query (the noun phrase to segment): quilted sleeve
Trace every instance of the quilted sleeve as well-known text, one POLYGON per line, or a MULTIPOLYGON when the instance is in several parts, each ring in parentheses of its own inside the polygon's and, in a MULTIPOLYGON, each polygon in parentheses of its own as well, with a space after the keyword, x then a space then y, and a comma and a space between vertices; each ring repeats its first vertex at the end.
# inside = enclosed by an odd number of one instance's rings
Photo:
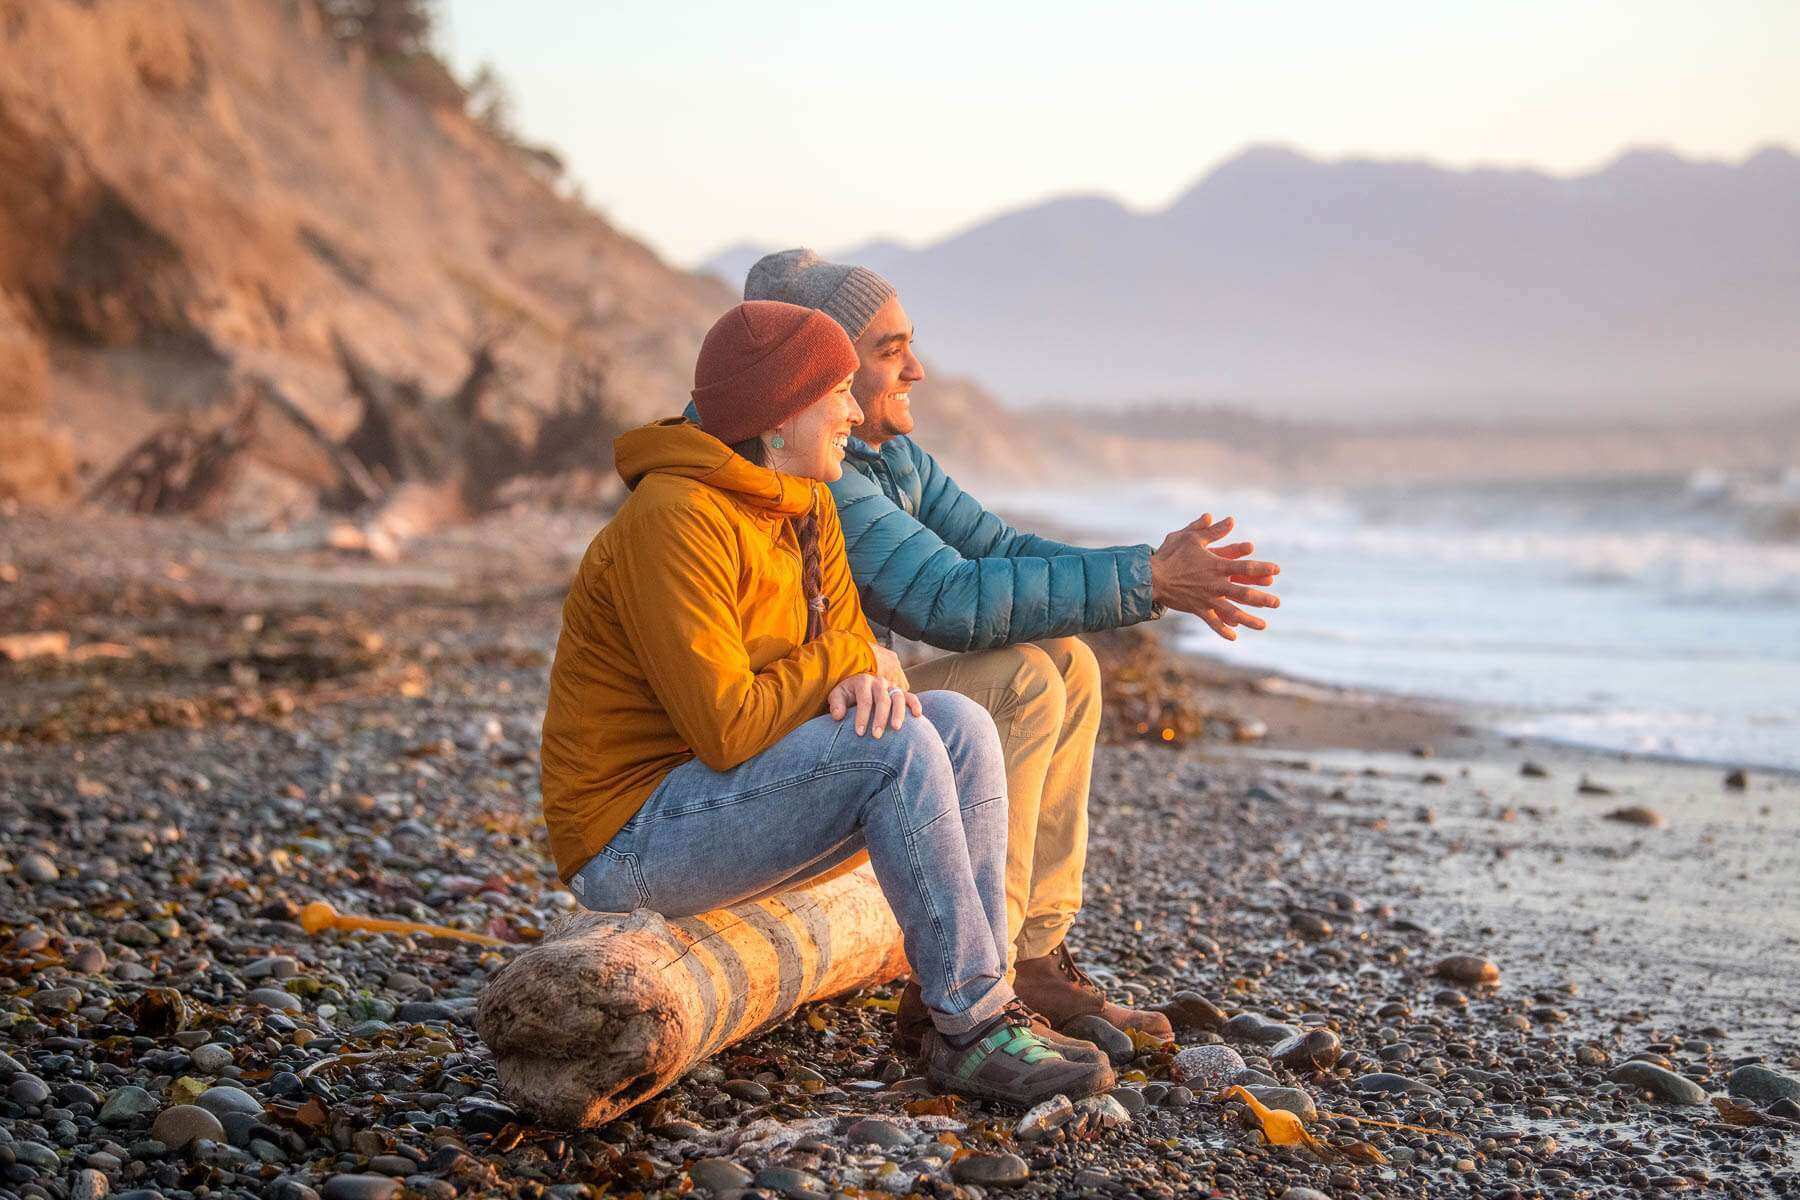
POLYGON ((893 504, 875 481, 852 469, 831 487, 838 506, 849 562, 868 616, 902 635, 948 651, 966 651, 1113 628, 1142 621, 1152 615, 1148 546, 1037 555, 1004 553, 998 532, 1010 529, 961 491, 925 456, 935 474, 936 492, 928 491, 918 519, 893 504))

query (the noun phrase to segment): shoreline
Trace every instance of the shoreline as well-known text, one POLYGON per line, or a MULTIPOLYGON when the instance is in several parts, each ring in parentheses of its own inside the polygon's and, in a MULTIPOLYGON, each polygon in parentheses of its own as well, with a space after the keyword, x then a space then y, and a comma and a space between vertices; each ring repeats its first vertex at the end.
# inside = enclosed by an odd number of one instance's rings
POLYGON ((1570 738, 1508 732, 1494 723, 1503 709, 1464 700, 1386 691, 1376 688, 1335 684, 1291 672, 1233 664, 1216 653, 1177 648, 1170 652, 1195 661, 1221 680, 1224 687, 1236 686, 1267 699, 1265 708, 1285 717, 1292 749, 1377 750, 1391 748, 1416 733, 1419 744, 1430 744, 1434 735, 1466 751, 1483 747, 1494 752, 1537 749, 1541 754, 1682 768, 1711 769, 1726 775, 1735 771, 1800 781, 1800 767, 1735 759, 1686 756, 1666 752, 1618 749, 1570 738), (1399 722, 1398 731, 1361 729, 1370 722, 1332 713, 1333 708, 1376 714, 1388 721, 1399 722), (1320 711, 1310 719, 1304 710, 1315 707, 1320 711))
POLYGON ((1759 773, 1729 793, 1714 769, 1650 764, 1493 737, 1441 706, 1326 691, 1113 634, 1092 639, 1106 663, 1109 713, 1146 703, 1196 735, 1181 741, 1109 740, 1096 752, 1085 904, 1070 944, 1110 991, 1154 1004, 1191 990, 1226 1014, 1330 1032, 1345 1054, 1333 1068, 1286 1067, 1236 1025, 1184 1027, 1181 1045, 1227 1049, 1317 1110, 1313 1131, 1337 1145, 1366 1141, 1389 1159, 1383 1166, 1325 1162, 1262 1144, 1212 1092, 1176 1086, 1168 1053, 1143 1049, 1124 1067, 1124 1122, 1039 1142, 1017 1135, 1018 1114, 928 1094, 889 1052, 891 990, 818 1005, 717 1057, 605 1130, 575 1134, 541 1128, 507 1105, 469 1013, 506 951, 409 938, 305 934, 297 913, 318 898, 349 912, 454 925, 523 944, 575 903, 549 866, 536 785, 536 738, 568 564, 593 532, 590 515, 519 514, 425 541, 399 565, 279 549, 176 522, 19 520, 1 529, 0 620, 7 632, 56 626, 102 654, 9 664, 0 721, 0 810, 10 829, 0 868, 0 936, 27 974, 0 982, 0 1080, 17 1096, 45 1095, 126 1104, 102 1127, 76 1106, 66 1126, 40 1100, 0 1113, 18 1172, 96 1171, 126 1189, 302 1196, 344 1174, 401 1178, 419 1195, 591 1196, 593 1186, 675 1197, 696 1178, 804 1182, 806 1193, 919 1191, 977 1200, 975 1166, 1016 1154, 1023 1196, 1278 1196, 1287 1185, 1380 1197, 1537 1195, 1574 1200, 1711 1186, 1744 1197, 1800 1183, 1800 1136, 1724 1123, 1710 1106, 1671 1104, 1611 1076, 1644 1054, 1708 1093, 1725 1094, 1736 1066, 1754 1060, 1800 1079, 1790 993, 1800 973, 1800 877, 1783 858, 1800 837, 1800 786, 1759 773), (237 1089, 281 1129, 173 1151, 149 1137, 156 1122, 213 1083, 237 1089), (1500 970, 1497 987, 1439 979, 1432 964, 1455 954, 1482 955, 1500 970), (156 986, 182 993, 185 1028, 169 1032, 142 998, 156 986), (1655 810, 1663 827, 1608 818, 1627 806, 1655 810), (1266 729, 1253 743, 1218 735, 1250 719, 1266 729), (316 1099, 327 1123, 288 1116, 316 1099), (883 1145, 850 1133, 879 1120, 883 1145), (1394 1132, 1350 1117, 1422 1127, 1394 1132))

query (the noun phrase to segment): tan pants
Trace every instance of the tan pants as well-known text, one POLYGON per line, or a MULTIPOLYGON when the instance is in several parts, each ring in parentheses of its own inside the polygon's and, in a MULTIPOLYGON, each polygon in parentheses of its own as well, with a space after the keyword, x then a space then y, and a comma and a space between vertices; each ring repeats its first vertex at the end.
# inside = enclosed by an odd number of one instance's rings
POLYGON ((1092 762, 1101 713, 1100 675, 1094 654, 1080 639, 1072 637, 940 657, 906 669, 912 691, 950 690, 974 699, 993 716, 1003 747, 1009 795, 1006 907, 1015 960, 1045 955, 1062 943, 1080 910, 1087 841, 1087 808, 1092 762))

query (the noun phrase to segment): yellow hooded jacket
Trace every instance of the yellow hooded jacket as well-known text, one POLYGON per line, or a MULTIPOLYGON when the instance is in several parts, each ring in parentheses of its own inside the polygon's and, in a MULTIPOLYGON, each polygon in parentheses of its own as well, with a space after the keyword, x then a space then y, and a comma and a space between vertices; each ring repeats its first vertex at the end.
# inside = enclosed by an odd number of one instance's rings
POLYGON ((849 572, 836 508, 824 484, 755 466, 685 419, 673 418, 632 430, 615 440, 615 463, 632 494, 590 544, 565 601, 542 738, 542 793, 552 849, 560 877, 566 881, 629 820, 673 768, 695 757, 720 772, 741 765, 823 711, 831 688, 853 674, 875 671, 874 643, 849 572), (826 631, 808 643, 800 555, 792 519, 817 510, 826 631))

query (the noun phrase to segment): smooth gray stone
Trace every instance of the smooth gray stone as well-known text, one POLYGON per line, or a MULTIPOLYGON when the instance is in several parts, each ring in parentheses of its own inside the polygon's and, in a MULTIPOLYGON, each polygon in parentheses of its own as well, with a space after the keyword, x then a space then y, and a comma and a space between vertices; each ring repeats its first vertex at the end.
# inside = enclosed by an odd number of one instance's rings
POLYGON ((218 1115, 230 1145, 241 1148, 249 1145, 253 1132, 262 1127, 258 1115, 241 1112, 231 1111, 218 1115))
POLYGON ((877 1117, 859 1119, 847 1129, 845 1135, 851 1144, 871 1144, 887 1149, 895 1149, 910 1143, 912 1138, 904 1129, 892 1122, 877 1117))
POLYGON ((1439 1094, 1437 1089, 1422 1082, 1392 1073, 1379 1072, 1365 1075, 1356 1079, 1352 1085, 1356 1090, 1365 1094, 1409 1094, 1432 1095, 1439 1094))
POLYGON ((161 1142, 171 1150, 179 1150, 200 1139, 222 1142, 226 1140, 224 1129, 219 1119, 212 1112, 194 1105, 176 1105, 164 1110, 152 1125, 150 1133, 154 1140, 161 1142))
POLYGON ((215 1075, 235 1063, 234 1055, 230 1048, 218 1043, 207 1043, 197 1047, 189 1053, 196 1069, 210 1075, 215 1075))
POLYGON ((764 1169, 753 1178, 756 1186, 778 1192, 792 1200, 824 1200, 831 1195, 832 1189, 819 1177, 803 1170, 782 1166, 772 1166, 764 1169))
POLYGON ((1734 1096, 1751 1100, 1766 1107, 1784 1098, 1800 1100, 1800 1079, 1761 1064, 1750 1064, 1736 1068, 1728 1078, 1728 1091, 1734 1096))
POLYGON ((1031 1173, 1024 1159, 1013 1153, 996 1154, 974 1154, 956 1161, 951 1168, 952 1177, 959 1183, 975 1184, 983 1187, 1012 1186, 1025 1182, 1031 1173))
POLYGON ((290 1177, 280 1177, 270 1184, 264 1194, 268 1200, 320 1200, 318 1193, 308 1185, 290 1177))
POLYGON ((60 878, 60 871, 52 859, 40 852, 33 851, 27 853, 20 859, 17 870, 20 877, 31 883, 40 884, 55 882, 60 878))
POLYGON ((753 1179, 751 1171, 726 1158, 712 1157, 698 1160, 689 1167, 689 1174, 696 1187, 718 1194, 748 1187, 753 1179))
POLYGON ((397 1200, 403 1193, 404 1185, 400 1179, 386 1176, 371 1174, 339 1174, 327 1180, 321 1190, 322 1200, 397 1200))
POLYGON ((245 998, 250 1002, 283 1012, 301 1012, 303 1006, 298 998, 284 990, 271 987, 263 987, 252 990, 245 998))
POLYGON ((140 1117, 155 1111, 160 1107, 160 1102, 143 1088, 136 1085, 125 1085, 112 1092, 98 1114, 98 1121, 104 1125, 121 1125, 128 1124, 140 1117))
POLYGON ((217 1085, 206 1090, 195 1101, 196 1105, 220 1117, 232 1112, 259 1115, 264 1111, 263 1103, 241 1088, 227 1085, 217 1085))
POLYGON ((1708 1099, 1708 1092, 1697 1083, 1673 1072, 1644 1061, 1625 1062, 1614 1069, 1607 1075, 1611 1081, 1650 1091, 1663 1101, 1681 1105, 1705 1105, 1708 1099))
POLYGON ((1259 1014, 1246 1012, 1233 1017, 1227 1021, 1221 1033, 1227 1040, 1248 1042, 1259 1045, 1275 1045, 1299 1034, 1300 1030, 1291 1025, 1269 1019, 1259 1014))
POLYGON ((1109 1093, 1129 1115, 1136 1118, 1148 1107, 1148 1100, 1144 1091, 1132 1086, 1118 1086, 1109 1093))
POLYGON ((1243 1057, 1236 1050, 1224 1045, 1202 1045, 1181 1050, 1176 1056, 1171 1066, 1175 1078, 1202 1093, 1210 1095, 1226 1085, 1233 1076, 1247 1068, 1243 1057))
POLYGON ((47 1083, 35 1075, 29 1074, 22 1074, 15 1077, 9 1088, 9 1094, 14 1103, 30 1107, 44 1104, 50 1099, 51 1091, 47 1083))

